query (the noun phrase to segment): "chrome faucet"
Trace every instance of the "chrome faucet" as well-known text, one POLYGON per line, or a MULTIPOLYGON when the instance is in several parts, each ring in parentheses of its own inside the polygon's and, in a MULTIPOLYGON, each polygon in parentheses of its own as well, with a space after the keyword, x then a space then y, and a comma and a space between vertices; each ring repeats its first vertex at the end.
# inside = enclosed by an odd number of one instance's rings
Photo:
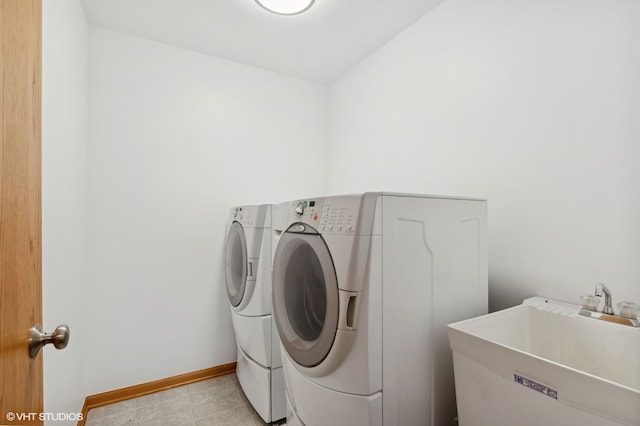
POLYGON ((604 300, 604 306, 602 312, 606 314, 613 315, 614 311, 612 305, 612 296, 610 290, 602 283, 597 283, 595 289, 595 295, 600 297, 604 294, 605 299, 604 300))
POLYGON ((589 295, 582 296, 584 306, 579 310, 578 315, 582 316, 611 322, 634 327, 640 327, 640 320, 637 316, 637 304, 629 302, 622 302, 617 305, 621 311, 621 315, 615 315, 612 305, 612 296, 610 290, 602 283, 596 283, 595 292, 595 296, 602 297, 604 294, 604 306, 601 313, 592 308, 592 300, 588 300, 589 295), (623 314, 623 304, 633 309, 627 309, 623 314))

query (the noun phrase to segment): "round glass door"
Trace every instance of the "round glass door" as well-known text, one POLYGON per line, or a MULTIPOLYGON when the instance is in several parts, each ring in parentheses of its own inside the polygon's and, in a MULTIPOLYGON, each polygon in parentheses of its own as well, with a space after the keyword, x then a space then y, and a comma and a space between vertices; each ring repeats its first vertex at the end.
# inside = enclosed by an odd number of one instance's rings
POLYGON ((247 250, 245 233, 239 222, 234 221, 229 230, 226 245, 225 268, 227 293, 230 302, 234 307, 239 305, 243 297, 245 289, 247 277, 247 250))
POLYGON ((277 328, 283 345, 291 357, 302 366, 311 367, 318 365, 327 355, 332 347, 337 329, 339 308, 338 291, 335 269, 328 249, 320 234, 285 232, 278 245, 274 259, 273 294, 273 310, 277 328))

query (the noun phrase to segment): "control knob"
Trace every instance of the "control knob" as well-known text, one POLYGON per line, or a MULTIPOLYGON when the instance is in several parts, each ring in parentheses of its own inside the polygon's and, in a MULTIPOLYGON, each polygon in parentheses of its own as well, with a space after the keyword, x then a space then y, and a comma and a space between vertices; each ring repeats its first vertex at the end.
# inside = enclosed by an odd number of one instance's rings
POLYGON ((296 205, 295 210, 296 214, 300 216, 302 216, 304 212, 304 204, 301 202, 300 202, 296 205))

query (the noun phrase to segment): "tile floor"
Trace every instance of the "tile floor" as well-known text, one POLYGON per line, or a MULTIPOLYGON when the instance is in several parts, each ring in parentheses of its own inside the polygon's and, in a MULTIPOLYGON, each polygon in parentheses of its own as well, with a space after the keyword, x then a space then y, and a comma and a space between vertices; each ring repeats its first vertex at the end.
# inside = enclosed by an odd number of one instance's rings
POLYGON ((223 376, 195 383, 96 408, 89 411, 87 415, 86 426, 114 426, 118 425, 155 426, 198 426, 221 425, 246 426, 262 426, 267 425, 254 410, 242 391, 235 374, 230 374, 223 376))

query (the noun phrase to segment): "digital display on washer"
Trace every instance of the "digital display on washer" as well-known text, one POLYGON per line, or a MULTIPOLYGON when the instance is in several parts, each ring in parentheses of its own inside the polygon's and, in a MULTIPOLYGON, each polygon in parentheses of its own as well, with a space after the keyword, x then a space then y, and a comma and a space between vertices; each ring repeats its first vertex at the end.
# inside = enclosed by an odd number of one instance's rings
POLYGON ((315 201, 310 201, 309 203, 309 207, 314 207, 315 205, 315 201))

